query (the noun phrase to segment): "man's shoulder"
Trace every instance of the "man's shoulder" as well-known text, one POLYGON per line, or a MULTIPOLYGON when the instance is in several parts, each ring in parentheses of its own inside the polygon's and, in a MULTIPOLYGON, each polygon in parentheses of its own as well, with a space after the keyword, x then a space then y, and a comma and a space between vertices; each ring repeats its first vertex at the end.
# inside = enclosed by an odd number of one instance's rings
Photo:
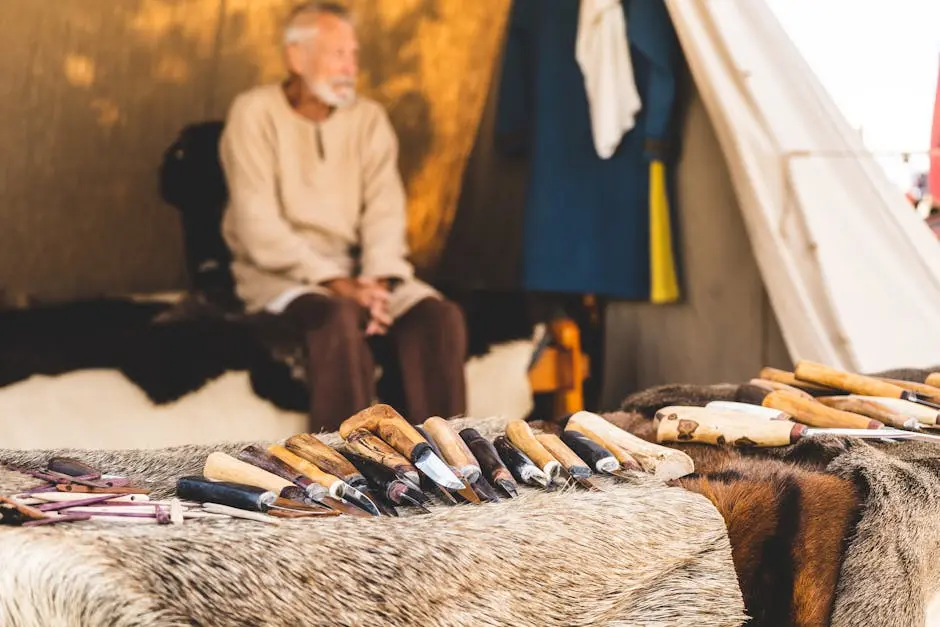
POLYGON ((276 103, 276 99, 279 95, 280 86, 277 84, 265 84, 253 87, 241 92, 234 97, 230 107, 230 113, 241 112, 245 113, 254 112, 266 109, 272 106, 276 103))
POLYGON ((357 96, 353 109, 354 114, 365 120, 384 120, 388 119, 388 113, 385 107, 376 100, 362 96, 357 96))

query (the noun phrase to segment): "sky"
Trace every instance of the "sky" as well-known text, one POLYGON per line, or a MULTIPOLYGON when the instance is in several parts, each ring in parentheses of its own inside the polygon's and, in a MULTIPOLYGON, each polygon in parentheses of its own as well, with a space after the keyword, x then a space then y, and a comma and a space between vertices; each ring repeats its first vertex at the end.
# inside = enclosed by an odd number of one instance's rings
MULTIPOLYGON (((861 129, 866 145, 874 151, 924 151, 928 150, 940 61, 940 0, 766 0, 794 42, 852 125, 861 129)), ((920 156, 915 162, 922 162, 926 157, 920 156)))

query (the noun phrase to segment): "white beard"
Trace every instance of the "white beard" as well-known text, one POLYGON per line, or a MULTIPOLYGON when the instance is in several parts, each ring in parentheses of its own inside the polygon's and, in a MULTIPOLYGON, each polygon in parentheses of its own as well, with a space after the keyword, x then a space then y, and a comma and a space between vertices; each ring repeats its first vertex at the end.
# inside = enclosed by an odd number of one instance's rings
POLYGON ((344 86, 344 90, 341 94, 331 84, 321 81, 316 82, 308 82, 308 88, 311 92, 314 95, 324 103, 330 106, 341 108, 349 105, 356 99, 356 91, 354 86, 344 86))

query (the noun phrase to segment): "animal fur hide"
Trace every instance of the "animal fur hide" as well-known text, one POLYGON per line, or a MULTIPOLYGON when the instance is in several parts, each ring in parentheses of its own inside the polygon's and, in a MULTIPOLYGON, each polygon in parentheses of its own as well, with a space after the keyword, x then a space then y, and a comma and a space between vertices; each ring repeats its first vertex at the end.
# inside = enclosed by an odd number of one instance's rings
MULTIPOLYGON (((729 529, 739 581, 753 625, 829 625, 840 627, 863 625, 924 626, 928 602, 940 592, 940 537, 933 531, 940 516, 940 446, 922 442, 884 443, 826 436, 779 448, 736 450, 689 444, 673 445, 694 457, 697 473, 676 483, 708 497, 721 512, 729 529)), ((628 397, 623 404, 624 412, 609 418, 641 437, 655 442, 652 416, 658 408, 669 405, 703 405, 711 400, 734 400, 739 386, 725 384, 712 386, 672 385, 649 389, 628 397)), ((876 375, 922 382, 931 370, 896 370, 876 375)))
MULTIPOLYGON (((521 498, 478 506, 434 507, 431 514, 369 520, 346 517, 315 521, 286 521, 277 527, 236 520, 197 520, 179 527, 86 522, 30 529, 0 528, 0 611, 5 623, 23 627, 58 625, 165 626, 188 625, 533 625, 544 626, 615 625, 740 625, 746 620, 723 519, 705 497, 643 477, 632 483, 607 483, 603 493, 568 490, 552 493, 523 488, 521 498)), ((153 451, 0 451, 0 462, 40 468, 53 453, 70 455, 153 488, 155 497, 171 494, 176 477, 197 472, 212 449, 235 453, 243 444, 228 444, 212 447, 182 447, 153 451)), ((36 483, 22 475, 0 470, 0 493, 11 493, 36 483)), ((503 420, 460 421, 458 426, 473 426, 491 437, 505 428, 503 420)), ((335 445, 340 440, 332 433, 323 439, 335 445)))

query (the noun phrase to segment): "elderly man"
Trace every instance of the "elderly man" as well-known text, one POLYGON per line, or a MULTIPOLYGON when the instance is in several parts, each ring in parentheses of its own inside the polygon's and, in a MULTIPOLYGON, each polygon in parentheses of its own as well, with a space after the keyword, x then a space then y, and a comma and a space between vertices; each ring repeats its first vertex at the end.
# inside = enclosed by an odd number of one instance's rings
POLYGON ((231 195, 223 220, 223 235, 233 254, 232 270, 238 293, 249 312, 266 312, 286 318, 304 331, 307 340, 311 430, 333 430, 345 418, 376 400, 376 359, 384 371, 378 392, 383 401, 396 406, 414 423, 433 415, 450 416, 466 412, 464 370, 466 335, 461 309, 415 277, 407 257, 405 195, 397 165, 398 141, 381 105, 355 94, 358 48, 353 22, 343 6, 313 1, 294 10, 284 32, 284 52, 290 76, 282 83, 258 86, 237 97, 230 109, 219 151, 231 195), (366 337, 387 335, 386 351, 373 351, 366 337))

